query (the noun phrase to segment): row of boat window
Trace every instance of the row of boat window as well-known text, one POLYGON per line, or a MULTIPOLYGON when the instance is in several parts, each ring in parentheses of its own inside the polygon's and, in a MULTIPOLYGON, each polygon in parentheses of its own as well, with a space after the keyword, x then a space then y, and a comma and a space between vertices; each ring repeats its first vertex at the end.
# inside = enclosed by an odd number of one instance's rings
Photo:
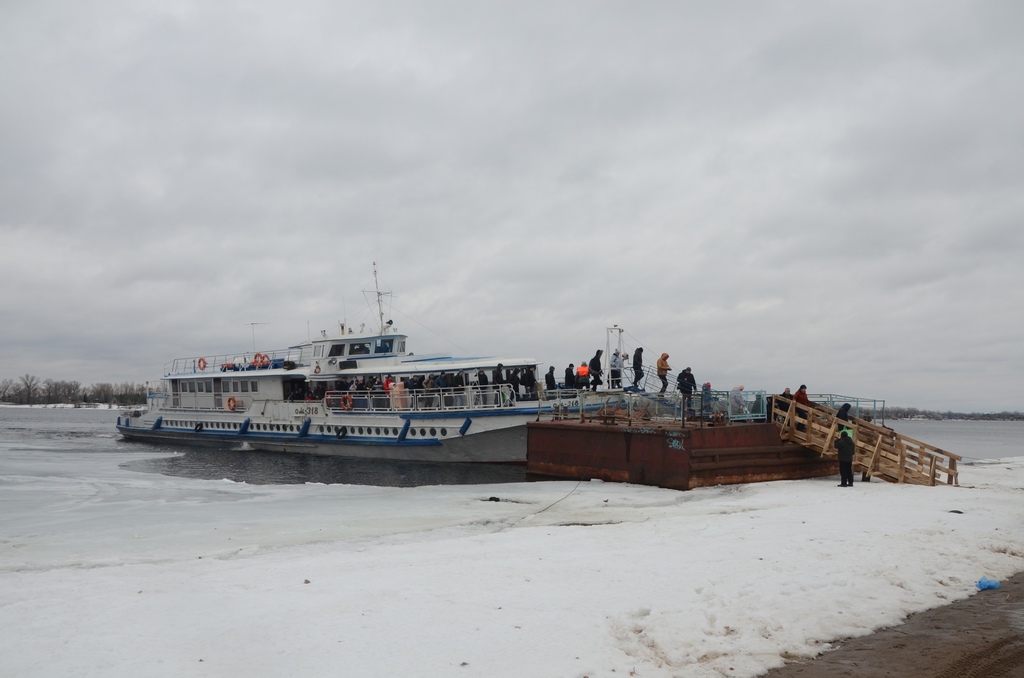
MULTIPOLYGON (((386 427, 354 427, 321 425, 317 427, 319 433, 336 434, 352 433, 357 435, 398 436, 401 429, 386 427)), ((239 430, 241 425, 233 422, 213 422, 207 423, 179 421, 169 421, 167 426, 176 427, 193 427, 200 426, 214 430, 239 430)), ((258 423, 250 425, 252 431, 292 432, 298 433, 301 429, 301 425, 295 424, 264 424, 258 423)), ((419 437, 435 436, 447 437, 449 431, 445 428, 437 429, 433 427, 429 429, 423 428, 409 428, 410 437, 416 437, 418 432, 419 437)))
POLYGON ((217 380, 171 380, 172 393, 257 393, 259 389, 258 380, 217 380))
MULTIPOLYGON (((331 344, 326 357, 333 357, 361 355, 378 354, 387 354, 395 351, 395 338, 379 338, 371 342, 356 342, 331 344)), ((319 344, 314 347, 314 358, 324 357, 325 345, 319 344)), ((405 339, 398 339, 397 353, 405 352, 405 339)))

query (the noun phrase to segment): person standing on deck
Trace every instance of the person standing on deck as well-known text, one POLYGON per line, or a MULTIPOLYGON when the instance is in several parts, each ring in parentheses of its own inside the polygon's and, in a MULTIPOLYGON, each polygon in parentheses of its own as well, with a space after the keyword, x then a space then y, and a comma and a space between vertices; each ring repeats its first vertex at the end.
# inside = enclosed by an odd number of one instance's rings
POLYGON ((555 367, 552 364, 549 369, 545 376, 545 386, 547 390, 552 391, 557 390, 557 384, 554 371, 555 371, 555 367))
POLYGON ((617 389, 621 388, 621 377, 622 359, 618 350, 616 349, 613 353, 610 362, 610 380, 609 387, 612 389, 617 389))
POLYGON ((597 389, 603 382, 601 378, 603 372, 601 359, 603 354, 603 350, 597 350, 595 355, 589 362, 589 370, 592 389, 595 393, 597 389))
POLYGON ((839 465, 841 480, 839 487, 853 487, 853 477, 852 464, 855 453, 855 445, 853 440, 844 428, 839 438, 836 439, 833 444, 838 451, 839 465))
POLYGON ((510 384, 513 396, 518 400, 520 397, 520 373, 519 368, 514 368, 508 372, 508 383, 510 384))
POLYGON ((634 376, 633 383, 634 388, 639 389, 643 376, 643 360, 642 356, 643 350, 642 346, 635 349, 632 366, 633 365, 634 376))
POLYGON ((571 362, 567 368, 566 368, 564 376, 564 385, 565 389, 576 389, 575 366, 571 362))
POLYGON ((663 353, 657 362, 657 374, 662 384, 659 394, 663 394, 666 392, 668 384, 667 375, 671 367, 667 361, 670 356, 668 353, 663 353))
POLYGON ((521 384, 525 392, 524 399, 533 399, 536 395, 536 379, 533 370, 533 366, 529 366, 524 369, 521 380, 521 384))
POLYGON ((576 385, 579 390, 585 390, 590 386, 589 366, 586 361, 582 361, 577 368, 576 375, 576 385))
POLYGON ((683 395, 685 407, 690 408, 692 405, 692 395, 696 389, 696 383, 690 367, 686 367, 677 377, 677 387, 683 395))
POLYGON ((480 369, 477 375, 478 394, 481 404, 486 405, 490 405, 490 399, 488 391, 489 381, 485 371, 486 370, 480 369))
POLYGON ((502 385, 505 383, 505 375, 503 366, 500 362, 492 372, 491 379, 492 389, 494 392, 494 398, 493 405, 502 405, 501 394, 502 385))

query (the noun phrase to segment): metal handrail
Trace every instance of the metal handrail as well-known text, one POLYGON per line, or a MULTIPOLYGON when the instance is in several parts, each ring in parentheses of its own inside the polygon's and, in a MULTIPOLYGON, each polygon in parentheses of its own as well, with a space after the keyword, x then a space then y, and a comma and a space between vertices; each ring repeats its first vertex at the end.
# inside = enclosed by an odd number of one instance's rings
POLYGON ((309 365, 309 361, 301 361, 301 352, 295 349, 280 349, 267 352, 247 352, 206 356, 197 356, 175 359, 164 366, 164 376, 187 375, 195 374, 215 377, 222 373, 268 369, 290 362, 296 367, 304 367, 309 365), (254 359, 257 354, 266 356, 267 360, 258 362, 254 359))
POLYGON ((520 399, 509 384, 494 386, 473 386, 426 389, 379 391, 327 391, 323 399, 325 410, 336 413, 353 411, 364 412, 400 411, 405 412, 433 412, 500 409, 520 405, 520 399))

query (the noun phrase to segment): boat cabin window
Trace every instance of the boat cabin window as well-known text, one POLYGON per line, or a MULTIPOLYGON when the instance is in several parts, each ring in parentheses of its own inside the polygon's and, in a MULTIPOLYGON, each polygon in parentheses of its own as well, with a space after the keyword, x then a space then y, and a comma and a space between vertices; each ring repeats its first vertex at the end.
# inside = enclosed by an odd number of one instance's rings
POLYGON ((258 381, 254 380, 250 382, 250 391, 256 394, 259 390, 258 385, 258 381))
POLYGON ((370 355, 370 344, 366 342, 359 342, 350 344, 349 351, 349 355, 370 355))
POLYGON ((332 357, 343 356, 344 352, 345 344, 333 344, 330 349, 328 357, 332 357))
POLYGON ((194 393, 196 392, 195 383, 194 381, 189 381, 187 382, 188 392, 190 393, 194 393))
POLYGON ((249 388, 249 383, 250 382, 242 380, 240 384, 241 388, 241 392, 245 393, 248 392, 249 388))
POLYGON ((382 338, 376 340, 375 354, 390 353, 393 351, 394 338, 382 338))
POLYGON ((314 357, 323 357, 324 346, 322 344, 314 345, 314 351, 313 353, 314 357))
POLYGON ((405 351, 405 341, 403 340, 399 340, 397 345, 397 349, 396 349, 398 353, 404 353, 405 351))

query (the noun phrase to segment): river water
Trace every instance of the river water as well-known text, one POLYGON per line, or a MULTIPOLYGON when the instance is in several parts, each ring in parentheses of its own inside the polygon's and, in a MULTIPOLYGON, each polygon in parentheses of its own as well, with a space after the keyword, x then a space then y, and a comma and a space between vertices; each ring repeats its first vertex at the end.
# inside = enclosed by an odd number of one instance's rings
MULTIPOLYGON (((80 456, 95 453, 124 453, 125 461, 120 465, 129 470, 173 476, 264 484, 335 483, 403 487, 455 484, 488 484, 534 480, 522 466, 467 464, 446 464, 348 459, 336 457, 244 451, 230 448, 219 449, 160 446, 123 441, 115 428, 117 413, 112 410, 57 408, 0 407, 0 475, 8 475, 14 462, 36 460, 55 461, 66 455, 80 456)), ((948 421, 914 421, 887 421, 889 426, 901 433, 964 457, 963 463, 1024 455, 1024 422, 948 421)))
POLYGON ((526 473, 524 465, 443 464, 381 460, 365 460, 323 456, 244 451, 232 447, 191 449, 183 446, 164 446, 124 441, 116 430, 117 411, 95 409, 0 407, 0 476, 8 473, 6 460, 29 460, 40 455, 81 455, 116 452, 124 453, 125 461, 121 466, 129 470, 192 478, 217 480, 224 479, 252 484, 291 484, 314 483, 409 487, 429 485, 483 484, 521 482, 535 479, 526 473))

